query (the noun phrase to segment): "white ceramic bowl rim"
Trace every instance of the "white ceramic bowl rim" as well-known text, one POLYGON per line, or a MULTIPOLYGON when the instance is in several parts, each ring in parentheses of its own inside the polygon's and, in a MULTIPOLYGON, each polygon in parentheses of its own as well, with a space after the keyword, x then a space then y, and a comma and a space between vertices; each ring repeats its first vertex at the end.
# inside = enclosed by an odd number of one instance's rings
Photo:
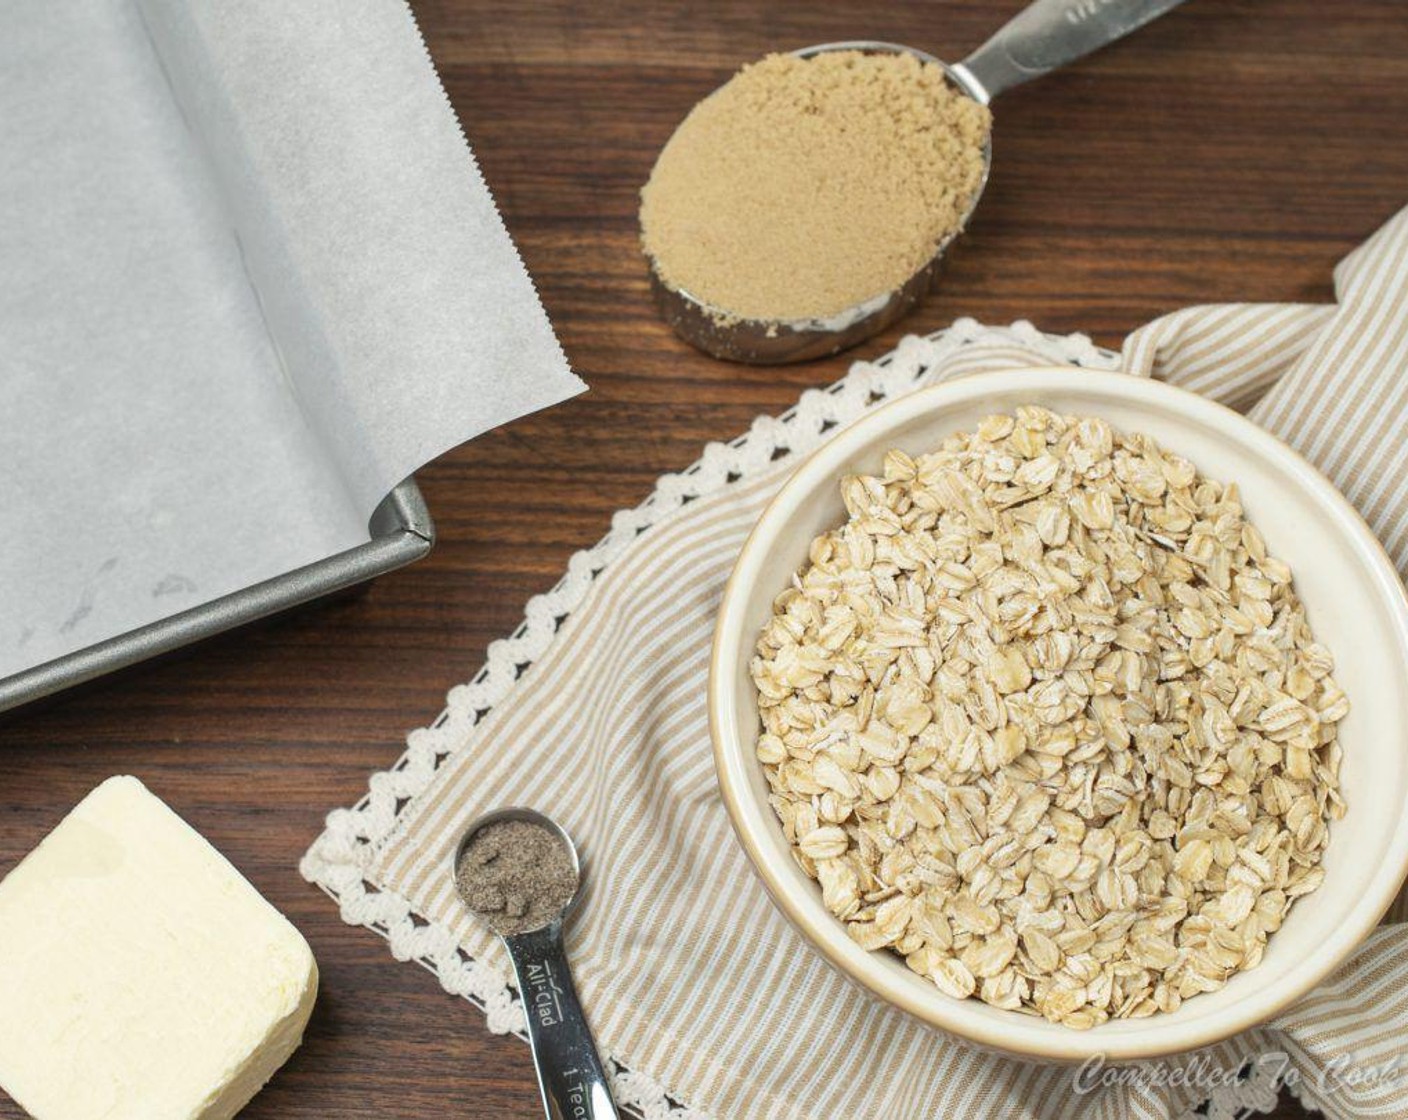
POLYGON ((799 869, 776 866, 765 857, 760 838, 779 829, 773 810, 748 789, 753 740, 739 735, 734 712, 738 643, 747 597, 772 546, 772 526, 782 523, 822 487, 834 485, 843 465, 904 419, 971 399, 1077 388, 1116 400, 1137 400, 1162 406, 1233 439, 1259 457, 1274 462, 1334 515, 1336 527, 1370 573, 1378 597, 1393 606, 1393 627, 1401 650, 1408 650, 1408 597, 1388 555, 1351 504, 1304 458, 1239 414, 1206 398, 1144 377, 1066 367, 1042 368, 975 374, 906 395, 843 429, 797 468, 765 509, 741 551, 723 598, 710 661, 709 708, 717 776, 736 834, 774 903, 834 967, 884 1000, 933 1025, 987 1046, 1042 1059, 1075 1062, 1098 1055, 1112 1061, 1152 1058, 1206 1046, 1266 1021, 1318 985, 1370 934, 1392 902, 1408 870, 1408 811, 1401 812, 1369 889, 1362 893, 1315 955, 1277 984, 1253 989, 1210 1024, 1202 1019, 1168 1024, 1138 1042, 1115 1043, 1098 1028, 1088 1032, 1067 1031, 1055 1040, 1040 1020, 1009 1012, 1001 1026, 964 1012, 973 1002, 952 1000, 933 988, 932 998, 916 997, 915 989, 860 948, 822 905, 813 883, 799 890, 799 869))

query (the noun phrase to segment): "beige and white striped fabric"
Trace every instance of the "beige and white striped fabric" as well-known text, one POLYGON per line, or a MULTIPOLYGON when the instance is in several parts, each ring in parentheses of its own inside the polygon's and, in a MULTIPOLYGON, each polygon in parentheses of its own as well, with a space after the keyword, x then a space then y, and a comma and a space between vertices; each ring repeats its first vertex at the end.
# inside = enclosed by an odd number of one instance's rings
MULTIPOLYGON (((972 1052, 860 994, 822 964, 768 902, 734 840, 714 783, 704 701, 708 650, 718 598, 744 536, 793 463, 779 460, 687 505, 640 536, 602 573, 545 654, 447 759, 366 868, 368 881, 407 898, 416 912, 451 929, 469 953, 508 973, 496 943, 455 903, 445 867, 460 824, 484 809, 514 802, 549 809, 582 841, 592 871, 571 947, 585 1003, 603 1046, 618 1062, 647 1073, 700 1115, 780 1120, 936 1117, 1171 1117, 1206 1096, 1195 1088, 1123 1086, 1077 1096, 1069 1072, 972 1052)), ((1405 210, 1339 266, 1335 307, 1243 305, 1191 308, 1156 321, 1128 338, 1121 363, 1132 375, 1160 377, 1239 407, 1312 459, 1355 502, 1406 573, 1408 560, 1408 214, 1405 210)), ((1321 1097, 1317 1073, 1348 1054, 1356 1068, 1402 1060, 1408 1031, 1408 927, 1389 924, 1332 981, 1276 1022, 1217 1048, 1211 1065, 1232 1070, 1246 1057, 1284 1051, 1299 1070, 1302 1095, 1338 1117, 1408 1117, 1408 1072, 1321 1097)), ((907 341, 894 361, 914 364, 918 385, 988 369, 1045 363, 1008 337, 953 349, 934 365, 921 339, 907 341)))

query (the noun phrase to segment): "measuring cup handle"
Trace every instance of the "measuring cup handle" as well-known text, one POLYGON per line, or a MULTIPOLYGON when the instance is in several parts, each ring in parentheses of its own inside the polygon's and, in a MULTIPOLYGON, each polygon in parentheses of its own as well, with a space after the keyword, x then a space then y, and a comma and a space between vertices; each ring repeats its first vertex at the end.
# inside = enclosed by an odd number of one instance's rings
POLYGON ((619 1120, 603 1067, 573 984, 563 946, 561 921, 547 927, 503 938, 517 976, 544 1106, 549 1120, 619 1120))
POLYGON ((1050 72, 1124 36, 1177 6, 1183 0, 1035 0, 969 57, 953 67, 954 74, 984 105, 1008 88, 1050 72))

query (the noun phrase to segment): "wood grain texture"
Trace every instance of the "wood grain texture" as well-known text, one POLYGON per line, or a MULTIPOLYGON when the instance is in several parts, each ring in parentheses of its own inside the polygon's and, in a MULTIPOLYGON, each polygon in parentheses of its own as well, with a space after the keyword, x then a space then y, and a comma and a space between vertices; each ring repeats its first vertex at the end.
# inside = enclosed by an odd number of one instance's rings
MULTIPOLYGON (((428 560, 377 583, 364 596, 219 639, 176 659, 142 668, 0 725, 0 871, 12 865, 90 788, 114 772, 136 773, 224 851, 308 936, 323 968, 323 992, 306 1045, 245 1114, 250 1120, 444 1116, 526 1118, 540 1115, 526 1047, 488 1034, 477 1017, 420 969, 394 963, 377 937, 342 925, 333 906, 297 876, 296 863, 329 809, 356 801, 370 772, 394 762, 405 734, 437 713, 447 688, 473 674, 488 642, 515 627, 527 597, 552 585, 571 553, 602 536, 613 510, 640 502, 658 474, 690 464, 706 440, 727 438, 845 371, 848 357, 788 368, 747 369, 695 355, 656 320, 636 246, 635 197, 658 149, 687 109, 742 63, 771 50, 858 36, 909 42, 956 60, 1020 6, 1015 0, 768 5, 752 0, 599 3, 420 0, 414 5, 435 60, 571 360, 593 391, 564 406, 513 424, 435 462, 418 476, 441 536, 428 560)), ((930 331, 966 314, 997 324, 1025 317, 1052 331, 1085 330, 1107 345, 1155 315, 1200 301, 1329 299, 1331 266, 1408 199, 1408 12, 1398 0, 1195 0, 1113 49, 1001 99, 997 107, 993 180, 968 237, 951 258, 941 289, 905 323, 861 348, 859 356, 882 354, 906 331, 930 331)), ((21 1115, 0 1099, 0 1118, 21 1115)))

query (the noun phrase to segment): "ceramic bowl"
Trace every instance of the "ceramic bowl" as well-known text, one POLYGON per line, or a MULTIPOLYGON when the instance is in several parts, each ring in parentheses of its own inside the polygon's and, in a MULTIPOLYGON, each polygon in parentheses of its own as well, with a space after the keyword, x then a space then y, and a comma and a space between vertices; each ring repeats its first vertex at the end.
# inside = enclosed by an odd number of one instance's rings
POLYGON ((1034 1059, 1079 1062, 1100 1054, 1110 1061, 1154 1058, 1208 1045, 1271 1018, 1329 976, 1376 926, 1408 871, 1408 601, 1390 560, 1360 517, 1331 484, 1300 456, 1243 417, 1205 398, 1144 378, 1067 367, 975 375, 905 396, 841 431, 801 464, 767 507, 743 548, 722 600, 712 655, 709 706, 718 782, 738 837, 770 897, 803 937, 837 969, 876 996, 932 1026, 988 1047, 1034 1059), (1352 703, 1342 729, 1342 786, 1348 813, 1332 827, 1323 886, 1297 903, 1255 969, 1235 976, 1223 989, 1188 999, 1177 1011, 1137 1020, 1114 1020, 1083 1032, 985 1004, 946 996, 892 953, 862 950, 823 906, 818 886, 798 868, 767 798, 766 781, 753 752, 759 725, 748 663, 774 597, 805 563, 811 539, 845 520, 838 482, 848 472, 879 472, 884 451, 896 447, 922 454, 991 413, 1025 404, 1102 417, 1120 430, 1142 432, 1190 460, 1207 476, 1240 485, 1248 517, 1262 530, 1272 553, 1290 564, 1315 634, 1336 656, 1336 676, 1352 703))

